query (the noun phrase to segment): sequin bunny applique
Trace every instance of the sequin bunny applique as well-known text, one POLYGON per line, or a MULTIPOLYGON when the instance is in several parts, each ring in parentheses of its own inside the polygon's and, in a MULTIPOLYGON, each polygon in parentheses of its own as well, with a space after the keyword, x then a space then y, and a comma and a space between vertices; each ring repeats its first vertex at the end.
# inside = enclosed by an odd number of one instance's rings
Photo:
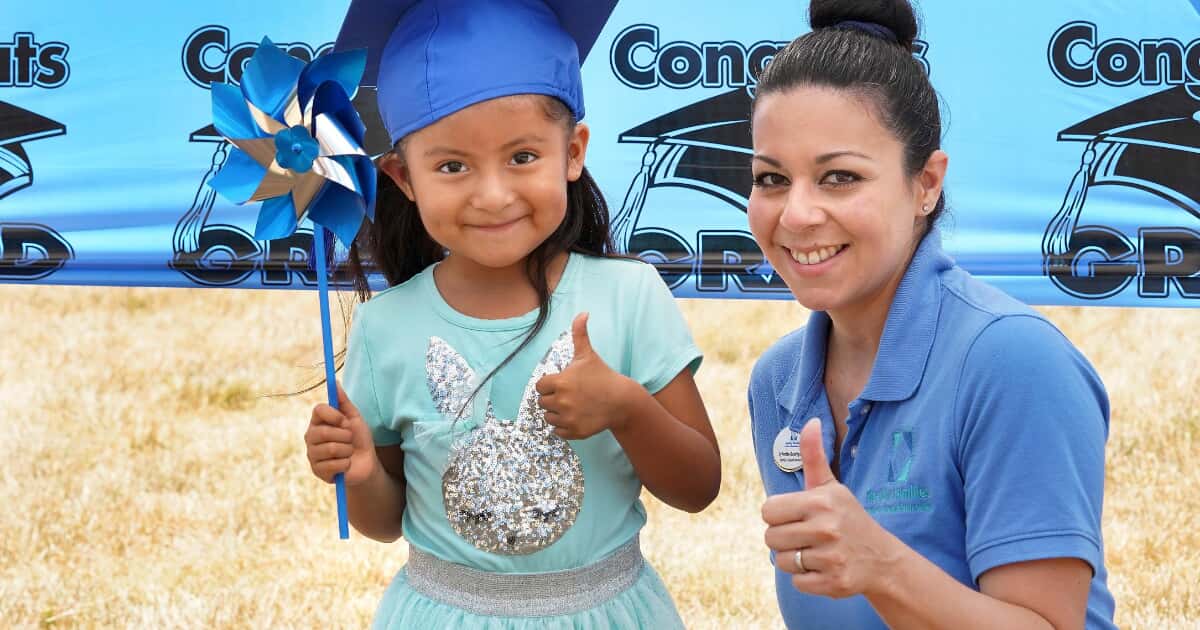
MULTIPOLYGON (((453 442, 443 477, 442 492, 447 518, 457 534, 481 550, 504 555, 525 555, 544 549, 559 539, 574 523, 582 505, 584 488, 581 460, 568 442, 553 433, 553 427, 547 424, 535 385, 543 376, 560 372, 573 360, 572 336, 569 330, 555 340, 527 382, 516 419, 499 419, 488 400, 483 423, 453 442)), ((441 338, 432 337, 428 345, 426 367, 428 387, 438 410, 451 420, 471 417, 473 409, 470 396, 477 385, 477 376, 463 357, 441 338)))

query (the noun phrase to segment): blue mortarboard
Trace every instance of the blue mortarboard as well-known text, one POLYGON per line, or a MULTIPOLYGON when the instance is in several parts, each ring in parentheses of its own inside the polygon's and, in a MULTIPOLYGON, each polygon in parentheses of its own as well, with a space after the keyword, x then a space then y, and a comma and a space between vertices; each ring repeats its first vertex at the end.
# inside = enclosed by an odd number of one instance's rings
POLYGON ((361 84, 376 87, 380 115, 392 142, 468 106, 492 98, 517 94, 542 94, 560 98, 579 120, 584 114, 580 67, 616 4, 616 0, 352 0, 335 45, 335 51, 368 48, 368 60, 361 84))

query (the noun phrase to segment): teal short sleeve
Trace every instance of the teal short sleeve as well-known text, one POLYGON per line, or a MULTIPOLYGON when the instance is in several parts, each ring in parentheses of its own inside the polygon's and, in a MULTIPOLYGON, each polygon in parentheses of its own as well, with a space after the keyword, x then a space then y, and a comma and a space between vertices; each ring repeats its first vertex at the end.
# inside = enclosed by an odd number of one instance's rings
POLYGON ((366 304, 359 306, 355 311, 348 335, 345 362, 342 379, 343 388, 350 400, 359 411, 363 419, 371 430, 374 443, 376 447, 400 444, 401 438, 400 433, 392 429, 388 420, 392 414, 386 413, 380 404, 370 350, 370 331, 366 315, 366 304))
POLYGON ((671 292, 652 265, 640 263, 636 286, 638 308, 630 310, 625 324, 629 332, 630 376, 653 395, 668 384, 686 368, 694 374, 699 368, 703 356, 693 339, 687 324, 671 292))

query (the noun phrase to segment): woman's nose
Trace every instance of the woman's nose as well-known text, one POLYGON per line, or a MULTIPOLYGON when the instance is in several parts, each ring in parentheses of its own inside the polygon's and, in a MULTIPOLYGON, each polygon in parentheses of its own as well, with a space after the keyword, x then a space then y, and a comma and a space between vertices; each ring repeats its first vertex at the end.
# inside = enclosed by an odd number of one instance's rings
POLYGON ((826 219, 826 213, 811 193, 798 186, 793 186, 788 195, 779 219, 779 224, 789 231, 798 232, 823 223, 826 219))

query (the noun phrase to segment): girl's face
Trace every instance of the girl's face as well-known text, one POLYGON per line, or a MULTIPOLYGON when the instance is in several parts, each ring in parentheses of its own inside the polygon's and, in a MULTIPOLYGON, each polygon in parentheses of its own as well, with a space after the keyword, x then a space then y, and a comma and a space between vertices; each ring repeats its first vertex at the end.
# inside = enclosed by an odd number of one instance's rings
POLYGON ((947 164, 946 154, 937 150, 915 177, 904 169, 902 144, 861 97, 835 88, 804 86, 762 96, 757 103, 753 118, 753 188, 748 209, 750 227, 761 249, 800 303, 812 310, 835 311, 865 306, 899 284, 927 216, 938 199, 947 164))
POLYGON ((566 215, 568 182, 581 177, 589 130, 580 123, 569 133, 565 121, 551 118, 542 97, 518 95, 484 101, 461 110, 409 135, 403 144, 403 160, 391 155, 379 165, 419 208, 420 217, 430 236, 450 252, 449 257, 495 270, 519 264, 557 229, 566 215))

